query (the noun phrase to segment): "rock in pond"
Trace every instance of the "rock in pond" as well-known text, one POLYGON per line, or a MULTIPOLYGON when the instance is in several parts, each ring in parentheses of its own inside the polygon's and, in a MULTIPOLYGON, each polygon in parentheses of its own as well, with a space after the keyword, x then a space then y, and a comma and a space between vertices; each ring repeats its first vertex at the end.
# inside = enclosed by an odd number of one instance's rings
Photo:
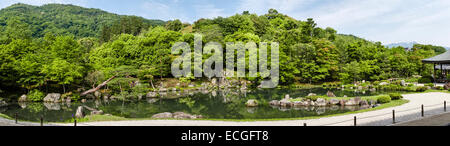
POLYGON ((317 107, 318 106, 327 106, 327 104, 326 100, 322 98, 318 98, 315 103, 317 107))
POLYGON ((316 96, 318 95, 314 93, 310 93, 309 92, 308 97, 311 96, 316 96))
POLYGON ((353 98, 345 102, 345 106, 356 106, 360 104, 361 100, 361 98, 357 97, 355 98, 353 98))
POLYGON ((286 94, 284 99, 289 100, 290 100, 290 95, 288 94, 286 94))
POLYGON ((75 117, 78 118, 83 118, 85 116, 84 113, 84 107, 83 106, 79 106, 76 111, 75 117))
POLYGON ((328 91, 327 94, 328 97, 336 97, 334 93, 330 91, 328 91))
POLYGON ((280 106, 283 107, 291 107, 292 106, 292 102, 286 99, 284 99, 280 101, 280 106))
POLYGON ((160 119, 168 119, 173 118, 173 114, 169 112, 164 112, 166 113, 161 113, 153 115, 151 118, 160 119))
POLYGON ((155 92, 150 92, 146 94, 146 97, 149 98, 156 98, 157 97, 157 93, 155 92))
POLYGON ((45 97, 43 101, 46 102, 61 102, 61 94, 59 93, 51 93, 49 94, 45 97))
POLYGON ((279 106, 280 104, 280 102, 276 100, 273 100, 269 102, 269 105, 275 106, 279 106))
POLYGON ((337 99, 330 99, 329 102, 330 105, 337 105, 341 102, 337 99))
POLYGON ((253 100, 249 100, 246 102, 246 106, 249 107, 254 107, 258 106, 258 102, 257 101, 252 99, 253 100))
POLYGON ((27 94, 26 96, 25 94, 21 96, 20 97, 18 100, 20 102, 27 102, 28 100, 27 94))
POLYGON ((369 106, 369 104, 367 100, 361 100, 359 104, 361 106, 369 106))
POLYGON ((6 101, 1 100, 0 101, 0 107, 4 107, 9 105, 5 102, 6 101))

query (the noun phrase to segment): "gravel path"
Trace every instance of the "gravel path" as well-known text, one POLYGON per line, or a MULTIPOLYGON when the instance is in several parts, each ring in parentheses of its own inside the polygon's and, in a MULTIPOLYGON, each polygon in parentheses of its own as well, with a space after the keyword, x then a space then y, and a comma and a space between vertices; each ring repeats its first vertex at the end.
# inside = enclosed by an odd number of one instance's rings
MULTIPOLYGON (((354 116, 357 116, 357 126, 384 126, 392 124, 392 110, 396 110, 396 122, 402 122, 421 119, 421 105, 424 104, 425 116, 429 116, 444 113, 443 106, 444 101, 450 101, 450 94, 446 93, 433 92, 429 93, 410 94, 404 95, 405 99, 410 100, 410 102, 401 106, 383 109, 375 111, 353 114, 331 117, 322 118, 318 119, 304 120, 271 121, 243 122, 215 121, 202 121, 180 120, 148 120, 126 121, 96 122, 78 123, 79 126, 302 126, 304 122, 309 126, 354 126, 354 116)), ((55 125, 70 126, 73 124, 57 124, 55 125)))

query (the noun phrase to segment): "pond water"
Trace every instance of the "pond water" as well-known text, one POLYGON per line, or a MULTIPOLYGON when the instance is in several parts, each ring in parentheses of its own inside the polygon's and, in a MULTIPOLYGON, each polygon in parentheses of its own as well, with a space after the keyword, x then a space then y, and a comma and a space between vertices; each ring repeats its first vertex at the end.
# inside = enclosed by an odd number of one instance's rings
POLYGON ((362 92, 346 91, 335 89, 311 88, 313 89, 297 89, 293 90, 281 89, 264 89, 245 92, 229 90, 214 91, 209 93, 190 93, 185 95, 177 96, 169 94, 162 98, 144 99, 137 101, 114 101, 92 100, 85 103, 25 103, 19 103, 11 104, 6 107, 0 108, 0 112, 14 118, 15 113, 18 113, 19 119, 30 121, 39 121, 41 116, 45 117, 45 121, 54 122, 61 122, 70 121, 75 113, 78 106, 83 105, 105 111, 103 113, 128 118, 149 118, 155 114, 165 112, 183 112, 195 115, 201 115, 205 118, 212 119, 263 119, 308 117, 343 113, 351 111, 360 110, 360 107, 343 107, 339 106, 327 107, 315 107, 289 108, 285 109, 277 107, 273 107, 268 104, 271 100, 281 100, 286 94, 290 94, 290 98, 304 97, 311 93, 315 93, 319 95, 325 95, 328 90, 333 91, 338 98, 346 95, 350 97, 361 96, 370 96, 385 93, 387 92, 362 92), (250 108, 245 106, 247 99, 256 99, 261 103, 258 107, 250 108))

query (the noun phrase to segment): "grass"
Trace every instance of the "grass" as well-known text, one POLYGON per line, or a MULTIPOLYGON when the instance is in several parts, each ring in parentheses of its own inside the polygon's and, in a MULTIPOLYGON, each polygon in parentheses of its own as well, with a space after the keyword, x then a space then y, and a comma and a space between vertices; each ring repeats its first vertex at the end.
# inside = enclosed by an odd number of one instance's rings
POLYGON ((0 117, 3 118, 8 119, 12 119, 12 118, 6 115, 0 113, 0 117))
MULTIPOLYGON (((103 115, 91 115, 87 116, 83 118, 77 120, 77 122, 91 122, 108 121, 121 121, 128 120, 127 118, 115 116, 103 115)), ((70 120, 70 122, 73 122, 73 120, 70 120)))

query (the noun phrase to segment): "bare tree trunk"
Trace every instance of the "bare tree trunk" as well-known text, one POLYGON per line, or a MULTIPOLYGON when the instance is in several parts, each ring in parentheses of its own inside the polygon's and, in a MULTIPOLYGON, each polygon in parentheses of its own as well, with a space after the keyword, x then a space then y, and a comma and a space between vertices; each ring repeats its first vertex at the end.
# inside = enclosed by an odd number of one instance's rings
POLYGON ((99 85, 95 88, 89 90, 82 93, 81 96, 85 96, 86 95, 94 92, 102 88, 102 87, 107 85, 107 83, 108 83, 116 77, 114 76, 112 77, 106 81, 99 85))
POLYGON ((155 89, 154 85, 151 79, 150 82, 152 86, 152 87, 155 91, 155 89))

